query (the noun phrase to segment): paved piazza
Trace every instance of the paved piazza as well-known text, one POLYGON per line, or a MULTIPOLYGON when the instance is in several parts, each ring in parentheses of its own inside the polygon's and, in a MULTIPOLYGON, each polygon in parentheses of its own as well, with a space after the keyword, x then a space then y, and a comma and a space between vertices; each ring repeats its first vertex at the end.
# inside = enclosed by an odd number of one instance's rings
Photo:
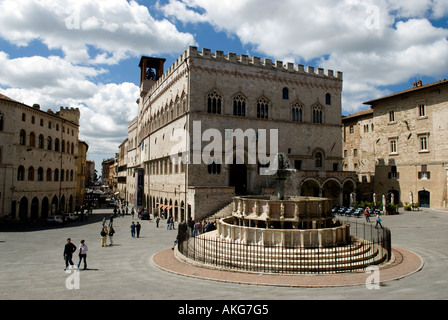
MULTIPOLYGON (((130 215, 113 220, 115 229, 114 246, 102 247, 100 238, 101 220, 103 216, 109 217, 112 210, 98 210, 90 217, 88 222, 77 222, 63 226, 0 229, 0 299, 45 299, 49 300, 88 299, 113 300, 117 299, 186 300, 248 300, 355 299, 359 300, 378 299, 448 299, 448 293, 448 232, 448 212, 428 209, 416 212, 407 212, 399 215, 383 217, 383 225, 389 227, 392 233, 392 246, 409 250, 418 255, 425 262, 419 271, 401 279, 383 282, 378 289, 368 289, 365 285, 326 287, 295 287, 254 285, 208 280, 180 275, 162 270, 154 264, 153 257, 158 253, 172 246, 178 230, 166 230, 166 220, 162 220, 158 229, 154 221, 139 221, 142 225, 141 238, 131 238, 130 227, 132 219, 130 215), (76 274, 78 283, 75 279, 75 272, 66 273, 64 269, 63 250, 67 236, 78 246, 81 239, 85 239, 89 248, 87 260, 89 269, 80 271, 76 274), (72 287, 78 284, 79 288, 68 289, 67 284, 72 287)), ((74 254, 74 263, 79 258, 74 254)))

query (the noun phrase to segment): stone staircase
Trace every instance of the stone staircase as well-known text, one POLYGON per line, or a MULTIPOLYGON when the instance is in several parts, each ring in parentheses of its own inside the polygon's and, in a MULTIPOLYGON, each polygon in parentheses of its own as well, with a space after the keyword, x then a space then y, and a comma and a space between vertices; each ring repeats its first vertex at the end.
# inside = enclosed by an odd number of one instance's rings
POLYGON ((371 265, 380 264, 387 260, 387 254, 384 249, 369 241, 352 237, 352 244, 330 248, 309 249, 303 248, 288 248, 278 246, 270 247, 231 242, 220 238, 215 230, 188 240, 188 248, 187 252, 194 253, 194 261, 222 269, 233 269, 264 273, 290 273, 294 274, 313 273, 335 273, 362 270, 371 265))
POLYGON ((225 206, 209 216, 203 219, 206 220, 212 221, 227 217, 232 215, 233 206, 233 202, 231 202, 225 206))

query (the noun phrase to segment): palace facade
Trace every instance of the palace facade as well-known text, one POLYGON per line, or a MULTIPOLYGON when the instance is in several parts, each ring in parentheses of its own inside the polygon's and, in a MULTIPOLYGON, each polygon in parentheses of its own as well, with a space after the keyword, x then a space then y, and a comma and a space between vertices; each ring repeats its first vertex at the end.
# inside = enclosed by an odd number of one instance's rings
POLYGON ((121 147, 127 149, 126 166, 126 200, 137 208, 144 208, 150 211, 163 210, 179 221, 189 219, 201 219, 228 205, 234 195, 275 193, 275 180, 264 171, 272 162, 277 153, 285 153, 295 171, 287 183, 286 195, 326 196, 333 199, 335 204, 347 203, 356 188, 356 178, 353 172, 344 172, 342 166, 341 111, 342 73, 287 63, 217 51, 213 53, 206 48, 199 52, 196 47, 190 47, 164 72, 165 59, 148 57, 142 57, 140 63, 140 97, 138 101, 138 116, 129 125, 128 137, 121 147))

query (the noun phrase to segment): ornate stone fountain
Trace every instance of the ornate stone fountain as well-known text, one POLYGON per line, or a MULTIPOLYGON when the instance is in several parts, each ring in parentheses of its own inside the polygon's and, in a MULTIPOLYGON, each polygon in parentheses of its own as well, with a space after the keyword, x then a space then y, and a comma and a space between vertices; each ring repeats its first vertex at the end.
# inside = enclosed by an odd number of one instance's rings
POLYGON ((190 257, 194 256, 196 261, 212 261, 215 267, 244 269, 248 271, 268 270, 273 273, 279 271, 278 265, 282 265, 281 272, 288 270, 295 272, 338 272, 342 270, 365 267, 373 262, 376 264, 388 259, 387 255, 378 255, 378 246, 371 244, 363 239, 351 236, 349 223, 341 222, 335 219, 331 211, 332 200, 326 198, 291 196, 285 196, 284 188, 285 182, 294 172, 284 154, 278 154, 277 159, 278 163, 275 170, 270 171, 277 182, 277 195, 243 196, 234 197, 232 215, 217 221, 217 230, 202 235, 202 240, 190 241, 188 246, 182 246, 181 251, 190 257), (351 261, 359 261, 354 267, 351 261), (290 264, 284 262, 286 256, 290 264), (193 242, 193 249, 189 248, 193 242))

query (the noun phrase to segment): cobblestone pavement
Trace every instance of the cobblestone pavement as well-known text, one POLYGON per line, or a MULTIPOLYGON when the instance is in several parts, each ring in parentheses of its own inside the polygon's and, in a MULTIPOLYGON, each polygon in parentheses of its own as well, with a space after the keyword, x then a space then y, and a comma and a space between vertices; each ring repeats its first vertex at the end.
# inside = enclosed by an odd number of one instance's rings
MULTIPOLYGON (((1 227, 0 235, 0 299, 45 299, 49 300, 90 299, 112 300, 119 299, 131 300, 135 299, 168 300, 270 300, 331 299, 343 300, 348 299, 364 300, 373 299, 448 299, 448 252, 448 211, 425 209, 420 211, 402 213, 398 215, 383 217, 383 225, 391 229, 393 247, 400 248, 415 253, 422 259, 424 264, 421 270, 398 280, 385 281, 378 289, 369 289, 364 285, 341 287, 299 287, 252 285, 209 280, 185 276, 163 270, 154 264, 153 259, 166 249, 172 246, 178 230, 167 230, 165 220, 157 228, 155 222, 138 220, 142 225, 141 238, 131 238, 130 227, 132 219, 130 215, 114 219, 115 234, 113 246, 101 247, 100 234, 102 217, 110 217, 111 210, 99 210, 89 217, 89 222, 75 222, 64 226, 18 227, 1 227), (63 249, 68 236, 78 246, 81 239, 85 239, 89 249, 87 258, 88 270, 64 272, 63 249)), ((78 263, 76 254, 73 262, 78 263)))

